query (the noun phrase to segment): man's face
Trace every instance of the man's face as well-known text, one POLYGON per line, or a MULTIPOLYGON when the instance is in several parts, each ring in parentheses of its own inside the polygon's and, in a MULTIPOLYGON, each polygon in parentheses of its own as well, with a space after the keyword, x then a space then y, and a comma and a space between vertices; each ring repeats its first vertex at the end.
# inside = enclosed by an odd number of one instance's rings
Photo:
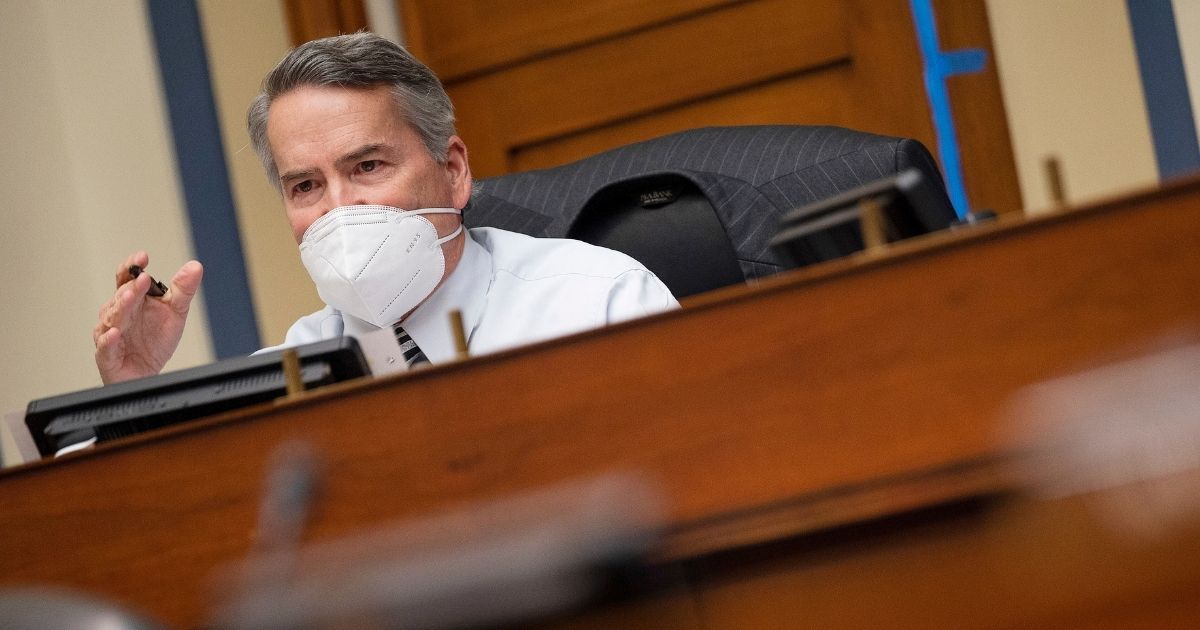
MULTIPOLYGON (((433 160, 416 131, 407 123, 387 86, 367 89, 304 86, 279 96, 269 108, 267 138, 279 171, 284 206, 297 243, 301 241, 306 228, 334 207, 375 203, 409 210, 428 207, 464 208, 469 198, 471 181, 465 146, 457 136, 451 138, 445 165, 433 160)), ((461 220, 458 215, 426 214, 442 237, 452 232, 461 220)))

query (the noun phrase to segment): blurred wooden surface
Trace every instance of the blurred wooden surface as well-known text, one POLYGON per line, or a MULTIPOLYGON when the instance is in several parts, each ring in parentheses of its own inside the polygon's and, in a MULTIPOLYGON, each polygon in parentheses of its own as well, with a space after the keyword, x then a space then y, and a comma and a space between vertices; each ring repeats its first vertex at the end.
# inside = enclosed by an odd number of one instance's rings
MULTIPOLYGON (((307 540, 330 540, 367 526, 616 469, 642 472, 657 480, 670 501, 666 553, 689 570, 688 589, 660 600, 703 621, 704 627, 782 627, 1054 626, 1107 627, 1195 618, 1200 568, 1195 529, 1163 545, 1119 546, 1072 501, 1043 503, 1017 497, 985 509, 991 520, 960 514, 871 526, 879 519, 1011 489, 1005 433, 1012 396, 1026 385, 1149 350, 1164 338, 1200 329, 1200 179, 1028 223, 1020 220, 900 246, 884 257, 845 260, 702 296, 679 311, 538 345, 378 381, 341 386, 294 402, 265 406, 102 446, 95 451, 0 472, 0 585, 52 583, 107 596, 182 627, 202 623, 214 602, 208 587, 212 569, 243 559, 251 548, 267 460, 277 445, 296 438, 312 445, 324 463, 325 483, 307 540)), ((611 619, 660 618, 652 600, 609 612, 611 619)))
POLYGON ((367 28, 367 16, 362 0, 283 0, 283 6, 289 30, 289 36, 294 47, 311 40, 342 34, 352 33, 367 28))

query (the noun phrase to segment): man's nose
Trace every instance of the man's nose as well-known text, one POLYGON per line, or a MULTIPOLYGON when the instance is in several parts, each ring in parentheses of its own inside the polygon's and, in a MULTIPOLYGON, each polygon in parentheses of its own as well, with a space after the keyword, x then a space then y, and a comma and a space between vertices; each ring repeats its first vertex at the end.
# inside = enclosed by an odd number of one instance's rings
POLYGON ((329 183, 327 202, 331 205, 326 209, 326 212, 338 207, 357 205, 367 205, 366 197, 360 187, 356 186, 351 182, 345 182, 339 181, 329 183))

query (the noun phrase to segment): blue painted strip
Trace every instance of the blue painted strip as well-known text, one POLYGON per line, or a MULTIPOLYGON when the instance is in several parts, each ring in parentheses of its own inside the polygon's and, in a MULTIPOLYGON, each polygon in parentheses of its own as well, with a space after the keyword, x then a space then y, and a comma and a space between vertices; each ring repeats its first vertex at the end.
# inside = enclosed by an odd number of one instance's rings
POLYGON ((255 313, 249 288, 236 216, 211 87, 200 21, 195 0, 146 0, 158 55, 159 67, 167 103, 175 150, 196 256, 205 265, 204 298, 214 350, 218 359, 246 355, 261 347, 255 313))
POLYGON ((981 49, 965 49, 963 50, 943 52, 940 56, 944 65, 943 77, 961 74, 967 74, 981 72, 986 68, 986 52, 981 49))
POLYGON ((971 210, 963 179, 959 146, 948 93, 945 83, 947 77, 959 74, 978 72, 984 69, 986 62, 986 51, 979 49, 969 49, 945 52, 941 52, 931 0, 910 0, 920 51, 923 59, 925 87, 930 104, 935 132, 938 142, 938 153, 949 196, 960 218, 965 218, 971 210))
POLYGON ((1193 114, 1171 0, 1127 0, 1127 4, 1146 102, 1160 179, 1175 177, 1200 170, 1200 146, 1193 114))

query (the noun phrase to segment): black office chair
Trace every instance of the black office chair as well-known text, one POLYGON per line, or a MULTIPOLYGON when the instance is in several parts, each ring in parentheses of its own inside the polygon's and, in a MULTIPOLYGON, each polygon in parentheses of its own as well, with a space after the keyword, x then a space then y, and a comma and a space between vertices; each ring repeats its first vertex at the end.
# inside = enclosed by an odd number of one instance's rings
POLYGON ((624 252, 642 263, 662 280, 678 299, 745 280, 736 253, 722 224, 708 199, 692 181, 675 174, 659 174, 628 179, 609 185, 595 193, 581 210, 568 232, 568 237, 624 252))
POLYGON ((916 140, 886 137, 834 127, 790 126, 704 127, 622 147, 562 166, 481 180, 463 220, 470 226, 493 226, 537 236, 577 238, 628 253, 649 267, 679 297, 776 273, 789 266, 769 244, 785 213, 915 167, 930 181, 938 207, 929 210, 931 230, 951 223, 955 216, 932 155, 916 140))

